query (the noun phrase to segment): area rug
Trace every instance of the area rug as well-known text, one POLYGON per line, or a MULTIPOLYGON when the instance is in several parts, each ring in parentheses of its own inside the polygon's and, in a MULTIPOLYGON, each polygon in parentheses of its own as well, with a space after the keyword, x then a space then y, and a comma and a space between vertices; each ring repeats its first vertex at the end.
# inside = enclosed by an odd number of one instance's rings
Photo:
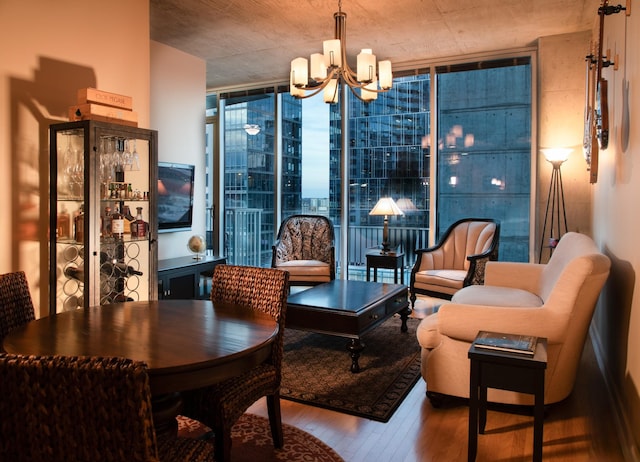
MULTIPOLYGON (((284 446, 280 449, 274 449, 268 419, 253 414, 245 413, 232 428, 232 438, 231 457, 234 462, 265 462, 288 461, 343 462, 345 461, 331 448, 313 436, 293 426, 283 423, 284 446)), ((178 416, 178 435, 182 437, 202 439, 207 439, 212 437, 210 429, 199 422, 182 416, 178 416)))
POLYGON ((350 372, 351 359, 346 347, 349 339, 291 329, 286 329, 284 339, 284 355, 281 394, 282 398, 383 422, 387 422, 420 377, 420 350, 416 335, 416 328, 420 319, 408 319, 408 333, 400 332, 401 321, 399 316, 395 316, 361 337, 365 347, 359 359, 360 372, 355 374, 350 372))

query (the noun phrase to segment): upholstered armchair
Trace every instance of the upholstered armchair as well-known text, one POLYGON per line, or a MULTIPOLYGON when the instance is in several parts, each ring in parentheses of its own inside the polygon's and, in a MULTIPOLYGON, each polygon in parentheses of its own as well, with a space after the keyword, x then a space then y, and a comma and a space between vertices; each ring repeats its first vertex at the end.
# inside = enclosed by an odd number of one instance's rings
POLYGON ((272 267, 289 272, 289 285, 316 285, 335 279, 335 241, 333 224, 327 217, 318 215, 294 215, 284 219, 278 232, 277 240, 272 248, 272 267))
POLYGON ((416 250, 417 260, 411 272, 410 283, 410 297, 413 308, 417 294, 422 294, 450 300, 452 295, 462 288, 472 284, 482 284, 484 279, 484 270, 486 262, 497 259, 500 228, 500 223, 492 219, 474 218, 466 218, 458 221, 451 225, 437 244, 429 248, 416 250))
MULTIPOLYGON (((450 303, 443 304, 436 313, 424 318, 417 329, 417 336, 421 349, 422 373, 432 404, 437 405, 444 394, 468 399, 470 369, 468 351, 479 330, 545 337, 548 341, 548 362, 545 374, 545 404, 559 402, 569 395, 575 383, 576 373, 596 303, 610 270, 610 260, 598 250, 591 238, 571 231, 562 237, 547 264, 504 262, 487 262, 484 285, 470 285, 456 292, 450 303)), ((533 403, 532 396, 503 390, 488 389, 488 401, 501 403, 529 405, 533 403)))

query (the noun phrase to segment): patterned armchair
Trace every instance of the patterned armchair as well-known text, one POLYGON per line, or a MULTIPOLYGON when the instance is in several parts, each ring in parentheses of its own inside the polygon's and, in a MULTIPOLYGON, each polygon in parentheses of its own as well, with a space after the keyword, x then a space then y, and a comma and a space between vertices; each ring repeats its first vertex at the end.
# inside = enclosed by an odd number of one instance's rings
POLYGON ((417 260, 412 270, 410 282, 411 302, 413 307, 418 293, 447 299, 451 299, 452 295, 462 288, 474 284, 483 284, 484 278, 484 269, 487 261, 498 259, 498 246, 500 227, 498 222, 492 219, 470 218, 460 220, 451 225, 437 245, 429 248, 416 250, 417 260))
POLYGON ((293 215, 284 220, 280 227, 276 241, 272 248, 272 267, 287 271, 289 275, 289 285, 315 285, 335 280, 335 263, 334 230, 333 225, 329 219, 323 216, 315 215, 293 215))

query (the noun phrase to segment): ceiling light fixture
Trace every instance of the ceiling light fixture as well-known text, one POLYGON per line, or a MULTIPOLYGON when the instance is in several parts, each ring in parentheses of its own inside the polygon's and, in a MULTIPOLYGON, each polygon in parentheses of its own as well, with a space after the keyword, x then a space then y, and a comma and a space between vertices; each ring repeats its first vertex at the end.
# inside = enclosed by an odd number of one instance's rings
POLYGON ((347 62, 346 43, 346 14, 341 11, 342 0, 338 0, 338 12, 334 13, 335 25, 335 39, 323 41, 323 53, 315 53, 310 56, 310 68, 306 58, 298 57, 291 61, 290 84, 290 94, 297 98, 307 98, 315 95, 324 90, 324 101, 328 103, 337 103, 340 83, 348 85, 354 95, 364 102, 368 102, 377 99, 378 93, 389 91, 392 87, 392 66, 390 60, 384 60, 377 63, 378 73, 376 75, 376 58, 371 49, 362 49, 357 56, 357 72, 353 71, 347 62), (357 89, 361 90, 358 95, 357 89))
POLYGON ((256 135, 260 132, 261 128, 258 124, 245 124, 243 128, 246 132, 248 134, 252 136, 256 135))

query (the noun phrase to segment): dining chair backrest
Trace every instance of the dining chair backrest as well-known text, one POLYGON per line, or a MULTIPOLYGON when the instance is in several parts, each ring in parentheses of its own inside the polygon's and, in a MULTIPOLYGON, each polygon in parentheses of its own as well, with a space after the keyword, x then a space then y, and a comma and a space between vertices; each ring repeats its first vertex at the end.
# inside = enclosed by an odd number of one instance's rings
POLYGON ((214 304, 220 303, 266 313, 273 317, 278 323, 280 328, 277 339, 274 343, 274 359, 279 365, 283 354, 282 350, 283 346, 282 338, 284 334, 285 324, 286 302, 288 293, 288 273, 282 270, 267 268, 221 264, 215 267, 212 282, 211 299, 214 304))
POLYGON ((245 266, 225 265, 215 266, 212 282, 211 299, 214 303, 222 303, 247 308, 269 314, 278 321, 284 316, 283 309, 286 304, 287 292, 286 286, 288 273, 282 270, 245 266))
POLYGON ((144 363, 122 358, 43 356, 26 356, 0 353, 0 460, 40 462, 59 461, 159 461, 155 432, 153 424, 148 374, 144 363))
POLYGON ((0 275, 0 344, 6 335, 14 329, 23 325, 35 319, 35 312, 25 273, 23 271, 19 271, 0 275))

